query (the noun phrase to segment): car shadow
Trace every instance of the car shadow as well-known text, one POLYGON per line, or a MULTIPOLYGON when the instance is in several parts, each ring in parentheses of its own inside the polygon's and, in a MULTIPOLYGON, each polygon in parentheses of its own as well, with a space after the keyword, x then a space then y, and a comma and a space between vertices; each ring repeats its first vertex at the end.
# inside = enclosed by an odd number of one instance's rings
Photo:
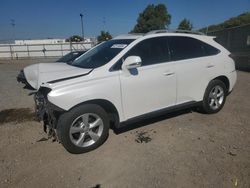
POLYGON ((116 135, 121 134, 126 132, 129 131, 142 127, 158 122, 176 117, 182 115, 194 112, 195 111, 197 111, 193 108, 188 108, 190 109, 185 109, 177 111, 171 112, 170 112, 163 114, 156 115, 153 117, 147 117, 143 119, 137 119, 123 123, 121 123, 119 127, 111 126, 111 128, 116 135))

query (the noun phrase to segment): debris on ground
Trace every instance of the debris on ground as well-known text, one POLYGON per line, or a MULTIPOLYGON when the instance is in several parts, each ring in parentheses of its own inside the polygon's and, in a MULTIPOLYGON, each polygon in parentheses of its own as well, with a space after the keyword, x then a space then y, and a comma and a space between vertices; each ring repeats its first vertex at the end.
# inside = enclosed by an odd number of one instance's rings
POLYGON ((238 179, 237 178, 233 178, 232 180, 233 184, 235 187, 238 186, 238 179))
POLYGON ((49 139, 44 137, 40 139, 35 142, 40 142, 47 141, 49 139))
POLYGON ((91 188, 101 188, 101 186, 102 185, 98 184, 93 187, 91 188))
POLYGON ((237 155, 236 151, 229 151, 228 154, 232 156, 236 156, 237 155))
POLYGON ((141 131, 143 132, 137 132, 135 141, 138 143, 147 143, 151 141, 152 139, 148 133, 149 132, 144 131, 146 132, 141 131))

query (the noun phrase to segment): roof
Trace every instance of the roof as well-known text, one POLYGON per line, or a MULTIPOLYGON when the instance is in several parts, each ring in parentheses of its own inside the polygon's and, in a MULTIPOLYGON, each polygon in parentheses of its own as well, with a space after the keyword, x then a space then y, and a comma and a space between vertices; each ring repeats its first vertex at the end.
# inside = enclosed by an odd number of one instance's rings
POLYGON ((202 37, 206 36, 205 34, 197 31, 178 30, 172 30, 174 31, 166 30, 154 30, 147 33, 132 33, 128 34, 120 35, 114 38, 115 39, 136 39, 140 38, 144 36, 159 36, 157 35, 171 36, 175 35, 182 36, 198 36, 202 37))

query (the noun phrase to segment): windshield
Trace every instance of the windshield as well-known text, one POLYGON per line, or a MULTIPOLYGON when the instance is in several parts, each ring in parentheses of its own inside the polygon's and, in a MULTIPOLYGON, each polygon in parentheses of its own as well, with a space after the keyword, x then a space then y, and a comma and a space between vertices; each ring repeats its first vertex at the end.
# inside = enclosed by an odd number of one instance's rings
POLYGON ((74 52, 71 52, 65 55, 56 61, 59 62, 71 62, 72 61, 84 53, 86 51, 78 51, 74 52))
POLYGON ((94 48, 93 48, 84 54, 78 59, 75 60, 71 65, 83 68, 96 68, 104 65, 114 58, 117 54, 125 48, 127 47, 127 45, 131 43, 135 39, 119 39, 115 40, 110 40, 103 43, 102 43, 94 48))

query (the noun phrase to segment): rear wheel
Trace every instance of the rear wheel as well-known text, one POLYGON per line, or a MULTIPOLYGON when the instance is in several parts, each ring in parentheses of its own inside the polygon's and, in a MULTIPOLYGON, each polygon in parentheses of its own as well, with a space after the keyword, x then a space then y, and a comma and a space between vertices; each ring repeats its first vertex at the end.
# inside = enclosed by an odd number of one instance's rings
POLYGON ((206 90, 203 100, 202 107, 202 111, 209 114, 216 113, 220 111, 224 105, 226 98, 227 94, 227 90, 225 85, 222 81, 218 80, 212 80, 209 84, 206 90))
POLYGON ((108 136, 109 126, 108 116, 104 109, 98 105, 92 104, 84 104, 86 105, 79 106, 62 115, 59 119, 58 123, 58 127, 60 134, 60 140, 63 145, 69 152, 74 153, 82 153, 90 151, 98 147, 105 142, 108 136))

